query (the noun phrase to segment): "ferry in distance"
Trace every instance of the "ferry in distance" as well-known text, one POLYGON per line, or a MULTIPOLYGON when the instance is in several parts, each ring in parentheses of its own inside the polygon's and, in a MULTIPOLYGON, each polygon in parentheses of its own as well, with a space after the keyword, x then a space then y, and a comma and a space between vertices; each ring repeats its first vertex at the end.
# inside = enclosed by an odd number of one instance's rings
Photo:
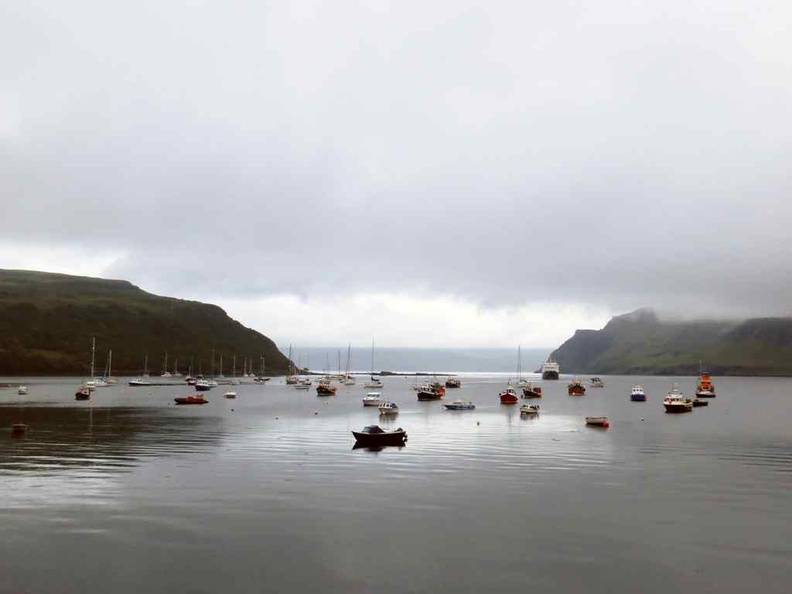
POLYGON ((559 364, 551 359, 553 358, 548 358, 548 360, 543 364, 541 369, 542 375, 542 380, 555 380, 559 379, 559 364))

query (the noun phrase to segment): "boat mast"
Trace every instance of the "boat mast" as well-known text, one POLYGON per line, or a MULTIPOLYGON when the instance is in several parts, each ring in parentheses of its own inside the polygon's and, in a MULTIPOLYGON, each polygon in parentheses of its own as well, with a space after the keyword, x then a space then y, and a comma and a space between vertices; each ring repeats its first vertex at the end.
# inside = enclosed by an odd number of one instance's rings
POLYGON ((91 369, 91 373, 90 377, 93 379, 94 378, 94 374, 95 350, 95 337, 93 337, 92 344, 92 348, 91 369))

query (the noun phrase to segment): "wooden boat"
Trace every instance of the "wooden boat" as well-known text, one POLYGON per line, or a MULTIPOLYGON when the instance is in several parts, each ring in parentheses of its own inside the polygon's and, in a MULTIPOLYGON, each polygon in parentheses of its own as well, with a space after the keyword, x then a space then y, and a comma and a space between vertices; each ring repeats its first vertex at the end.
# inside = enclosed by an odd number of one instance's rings
POLYGON ((380 392, 370 392, 362 399, 363 407, 378 407, 385 402, 380 392))
POLYGON ((316 389, 317 393, 317 396, 331 396, 335 395, 337 391, 337 387, 331 384, 330 380, 322 379, 318 384, 316 389))
POLYGON ((610 427, 609 421, 606 416, 585 416, 585 422, 587 426, 592 426, 606 428, 610 427))
POLYGON ((442 399, 445 395, 445 387, 438 382, 433 382, 417 387, 417 399, 420 401, 429 401, 442 399))
POLYGON ((529 381, 522 386, 522 395, 521 397, 525 399, 540 398, 542 397, 542 390, 541 386, 535 386, 529 381))
POLYGON ((524 404, 520 406, 520 411, 521 415, 538 415, 540 409, 539 405, 531 404, 524 404))
POLYGON ((714 398, 716 395, 714 386, 709 373, 702 371, 701 370, 695 394, 696 398, 714 398))
POLYGON ((586 394, 586 388, 585 384, 581 381, 577 379, 574 379, 568 383, 568 394, 577 396, 586 394))
POLYGON ((603 380, 599 377, 592 377, 590 381, 591 387, 594 388, 603 388, 605 384, 603 380))
POLYGON ((663 400, 663 404, 667 413, 677 413, 690 412, 693 407, 693 401, 685 396, 679 390, 675 383, 668 395, 663 400))
POLYGON ((401 428, 391 431, 385 431, 377 425, 366 426, 362 431, 352 431, 357 444, 365 446, 396 445, 403 445, 407 439, 407 435, 405 430, 401 428))
POLYGON ((471 402, 467 400, 459 399, 444 404, 443 406, 448 410, 471 410, 475 409, 475 405, 471 402))
POLYGON ((511 387, 507 387, 506 389, 502 390, 499 394, 500 403, 506 405, 510 405, 517 404, 519 400, 515 390, 511 387))
POLYGON ((399 412, 399 406, 394 402, 386 401, 379 405, 379 409, 380 415, 390 416, 393 415, 397 415, 399 412))
POLYGON ((642 386, 637 384, 633 386, 631 391, 630 400, 636 402, 645 402, 647 399, 647 397, 642 386))
POLYGON ((209 403, 207 399, 200 395, 191 396, 184 397, 178 397, 174 398, 176 405, 193 405, 204 404, 209 403))
POLYGON ((461 379, 460 379, 456 377, 451 377, 446 380, 445 385, 446 388, 460 388, 461 386, 461 379))

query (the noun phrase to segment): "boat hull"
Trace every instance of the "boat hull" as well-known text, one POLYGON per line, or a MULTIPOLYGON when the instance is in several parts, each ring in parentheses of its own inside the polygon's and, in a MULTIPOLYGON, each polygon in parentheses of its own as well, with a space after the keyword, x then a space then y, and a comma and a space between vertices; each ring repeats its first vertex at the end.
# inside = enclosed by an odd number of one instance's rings
POLYGON ((692 402, 689 404, 664 404, 665 410, 668 413, 683 413, 692 411, 693 406, 692 402))
POLYGON ((542 379, 545 380, 558 380, 559 378, 559 373, 556 371, 544 371, 542 374, 542 379))
POLYGON ((208 403, 208 400, 207 400, 201 396, 190 396, 186 397, 177 397, 173 399, 177 405, 199 405, 208 403))
POLYGON ((402 445, 407 441, 406 431, 397 431, 374 434, 352 431, 354 437, 357 445, 366 446, 402 445))
POLYGON ((586 388, 578 387, 570 387, 568 390, 568 394, 574 396, 580 396, 585 395, 586 390, 584 389, 586 388))
POLYGON ((607 417, 586 417, 585 422, 587 426, 607 428, 610 426, 609 421, 607 417))
POLYGON ((648 399, 647 398, 645 394, 632 394, 630 398, 631 401, 636 402, 644 402, 648 399))

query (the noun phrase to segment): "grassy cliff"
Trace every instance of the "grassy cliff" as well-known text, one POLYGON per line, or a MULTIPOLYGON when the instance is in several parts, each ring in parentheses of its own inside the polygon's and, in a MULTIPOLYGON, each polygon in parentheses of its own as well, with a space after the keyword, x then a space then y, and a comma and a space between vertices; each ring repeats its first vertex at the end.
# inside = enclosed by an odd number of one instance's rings
POLYGON ((640 310, 628 314, 615 317, 601 330, 579 330, 550 356, 558 361, 564 373, 635 374, 681 375, 698 373, 700 360, 707 370, 718 375, 743 375, 792 376, 792 318, 760 318, 743 321, 708 321, 670 322, 662 321, 650 310, 640 310))
POLYGON ((235 354, 237 369, 241 373, 244 356, 254 363, 254 371, 259 372, 263 355, 267 374, 286 373, 289 362, 270 339, 230 318, 221 308, 213 305, 152 295, 125 281, 100 279, 29 271, 0 270, 0 374, 66 374, 85 375, 89 372, 92 338, 96 337, 96 368, 98 374, 104 369, 108 352, 112 350, 112 375, 129 375, 142 373, 146 355, 151 375, 161 374, 166 352, 170 372, 177 359, 180 372, 185 373, 192 361, 193 373, 210 374, 214 359, 214 372, 218 373, 221 354, 225 376, 232 374, 232 361, 235 354))

